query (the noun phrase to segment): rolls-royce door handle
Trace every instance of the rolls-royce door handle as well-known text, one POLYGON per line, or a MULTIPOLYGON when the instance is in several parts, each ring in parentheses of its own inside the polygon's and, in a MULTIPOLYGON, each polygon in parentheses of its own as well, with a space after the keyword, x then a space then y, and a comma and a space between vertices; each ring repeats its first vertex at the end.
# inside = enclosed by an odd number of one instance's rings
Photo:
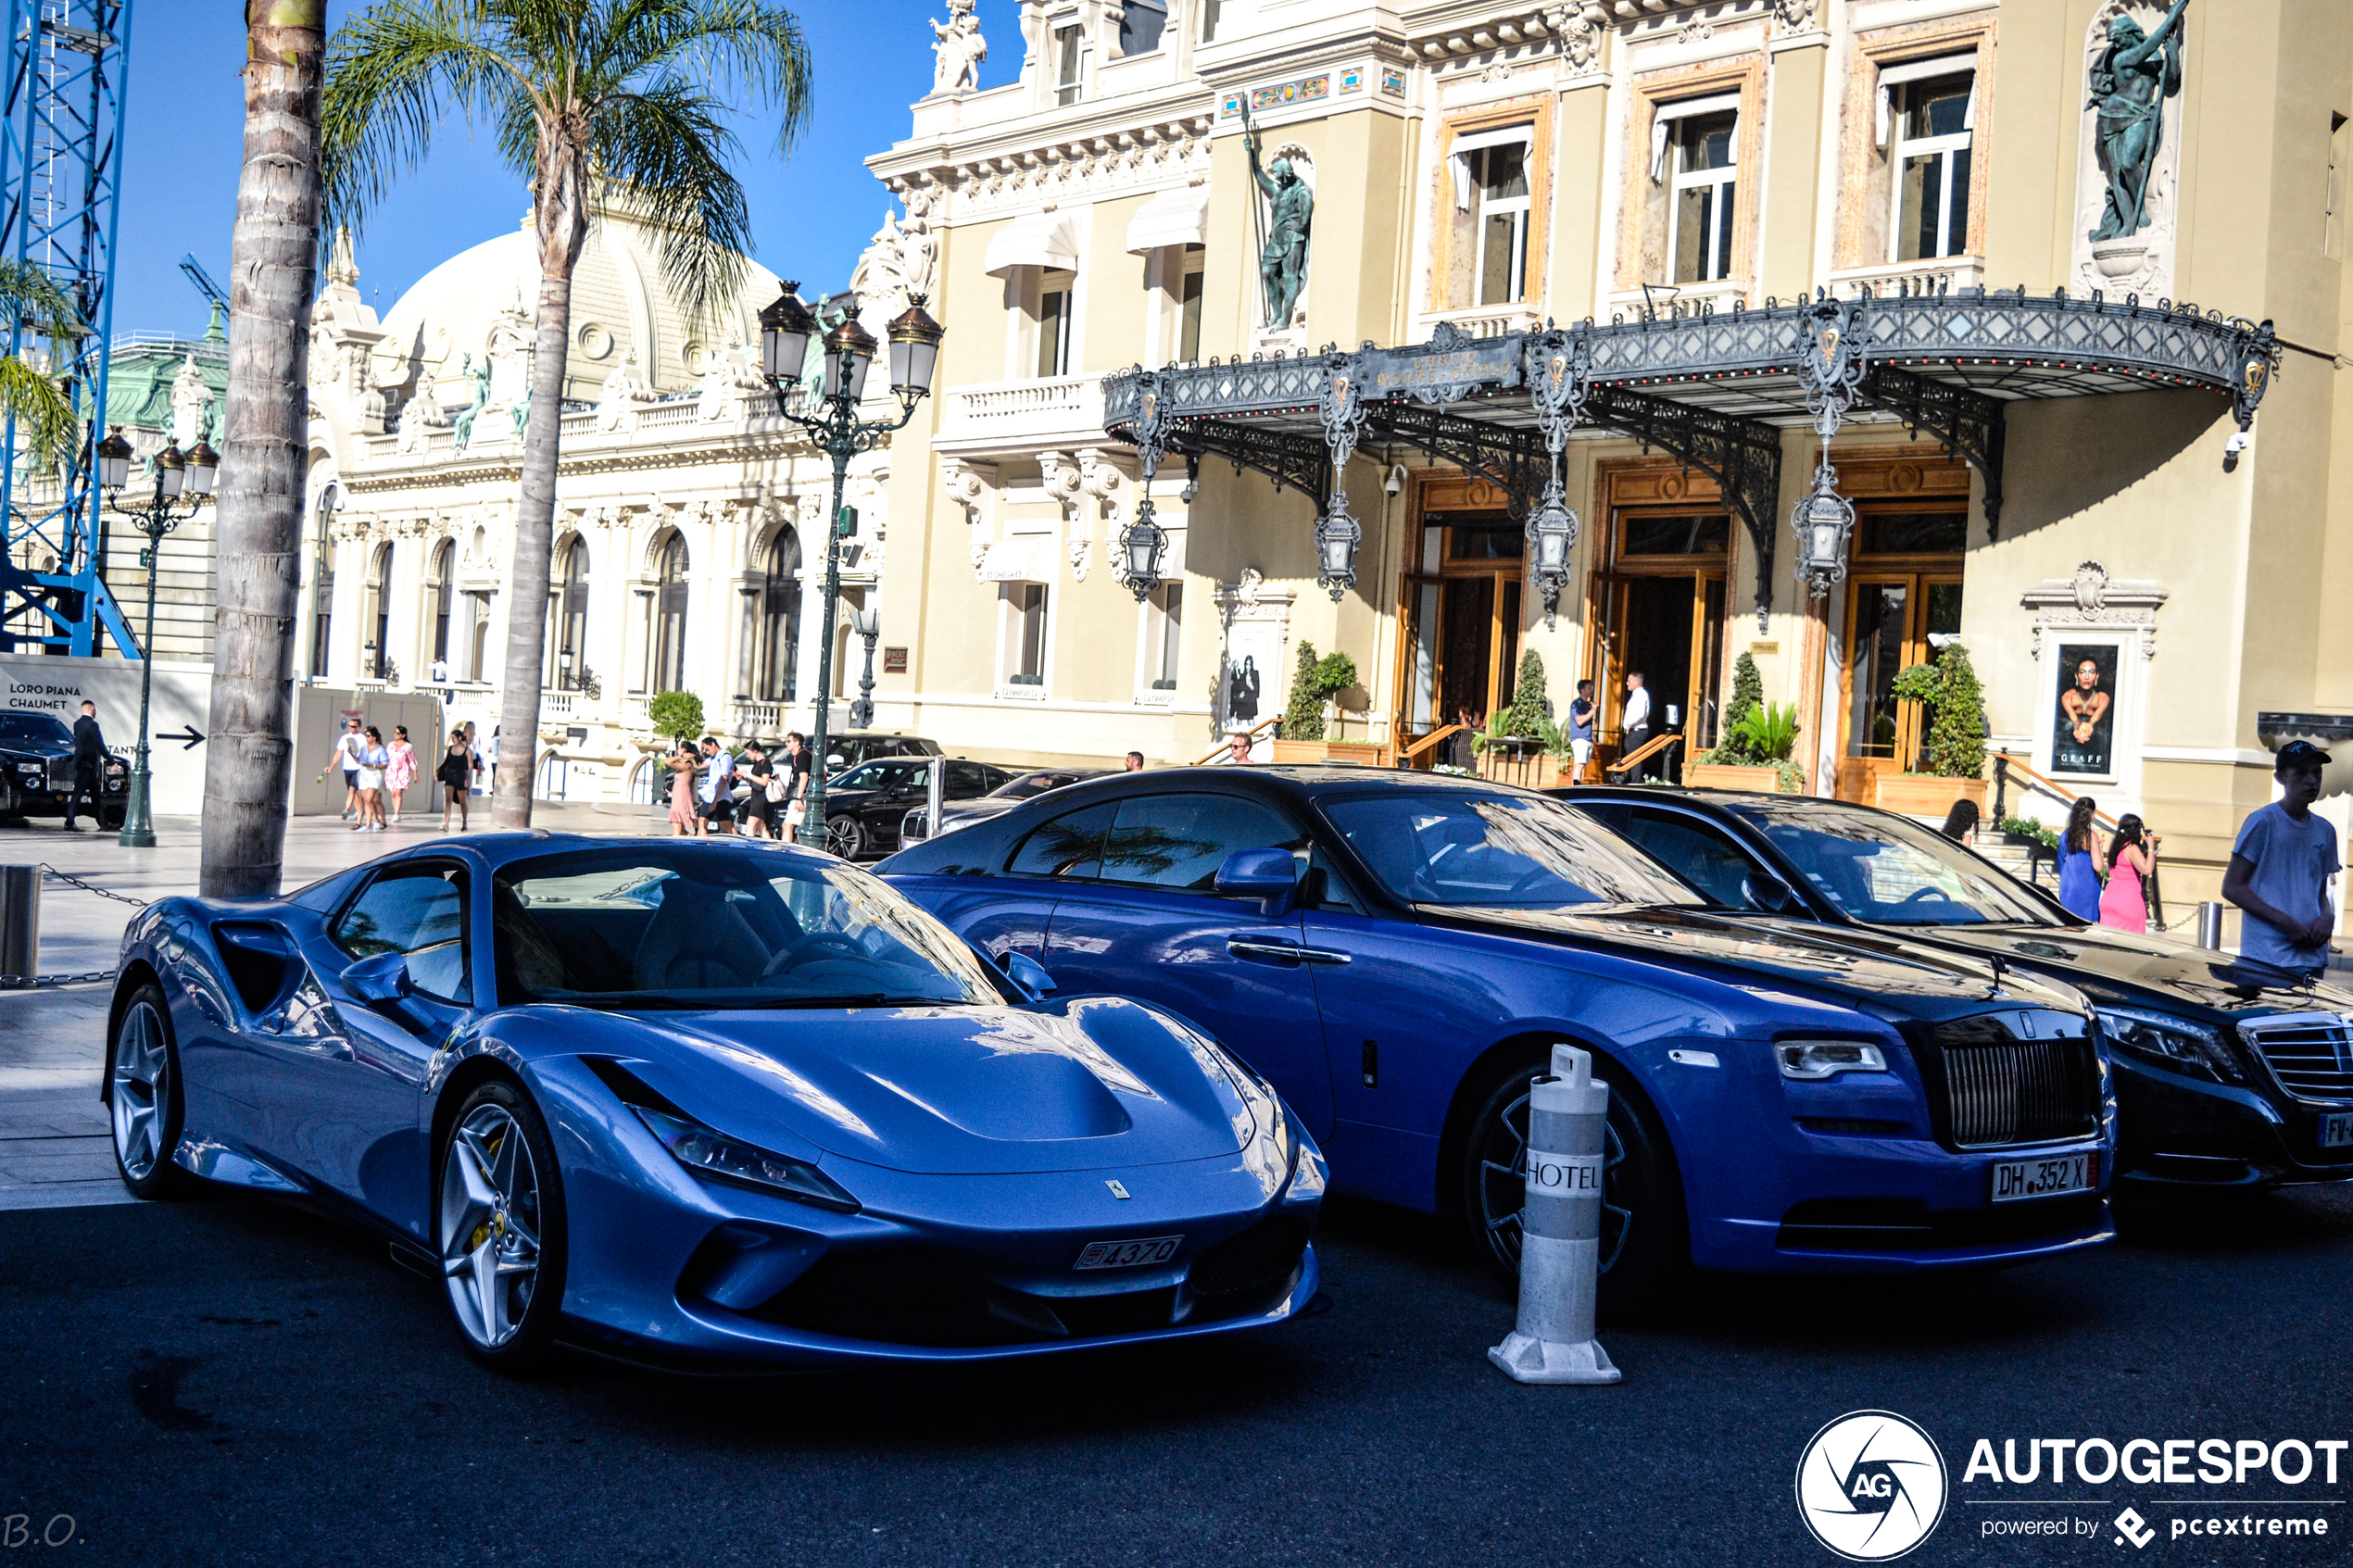
POLYGON ((1304 947, 1300 945, 1253 936, 1235 935, 1228 938, 1227 946, 1230 955, 1239 958, 1264 959, 1284 962, 1346 964, 1351 961, 1351 955, 1334 950, 1304 947))

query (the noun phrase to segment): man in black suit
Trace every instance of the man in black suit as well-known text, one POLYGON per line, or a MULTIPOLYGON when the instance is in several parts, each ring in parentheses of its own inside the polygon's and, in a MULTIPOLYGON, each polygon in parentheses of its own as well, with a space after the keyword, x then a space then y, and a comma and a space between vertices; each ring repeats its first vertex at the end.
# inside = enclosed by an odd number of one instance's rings
POLYGON ((66 800, 64 827, 69 832, 79 831, 75 820, 76 808, 84 796, 88 797, 91 813, 103 828, 101 813, 102 777, 107 751, 95 715, 94 701, 83 700, 81 714, 73 725, 75 776, 73 789, 66 800))

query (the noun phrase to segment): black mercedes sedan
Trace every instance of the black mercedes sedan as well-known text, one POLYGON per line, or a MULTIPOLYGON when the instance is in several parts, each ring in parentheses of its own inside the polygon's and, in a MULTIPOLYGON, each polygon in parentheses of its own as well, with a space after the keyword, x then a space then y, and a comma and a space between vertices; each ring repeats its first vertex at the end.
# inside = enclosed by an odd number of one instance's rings
POLYGON ((986 795, 1013 776, 1007 769, 961 759, 945 760, 930 755, 878 757, 853 766, 833 776, 827 783, 825 810, 830 848, 844 859, 854 859, 898 847, 901 822, 912 805, 927 801, 930 768, 936 764, 945 767, 944 799, 960 800, 986 795))
MULTIPOLYGON (((991 819, 1042 793, 1118 771, 1105 768, 1048 768, 1017 773, 988 794, 950 806, 943 803, 940 834, 952 833, 991 819)), ((910 843, 930 837, 927 803, 908 812, 901 824, 901 840, 910 843)))
POLYGON ((2141 1183, 2252 1186, 2353 1178, 2353 994, 2167 938, 2084 924, 2040 890, 2026 885, 1968 848, 1901 815, 1838 801, 1744 792, 1585 786, 1552 792, 1641 846, 1719 908, 1908 938, 2067 982, 2090 998, 2112 1052, 2119 1114, 2119 1177, 2141 1183))
MULTIPOLYGON (((10 709, 0 713, 0 818, 61 817, 75 783, 73 731, 54 713, 10 709)), ((98 813, 102 828, 119 829, 123 822, 129 778, 129 763, 120 754, 109 754, 103 769, 98 813)))

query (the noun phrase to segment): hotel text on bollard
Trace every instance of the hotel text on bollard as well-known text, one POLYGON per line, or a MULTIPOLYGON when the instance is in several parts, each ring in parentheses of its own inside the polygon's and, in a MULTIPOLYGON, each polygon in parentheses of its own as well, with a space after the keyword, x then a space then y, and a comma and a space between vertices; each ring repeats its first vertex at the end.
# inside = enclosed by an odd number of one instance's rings
POLYGON ((1594 1336, 1607 1085, 1592 1082, 1591 1054, 1566 1045, 1554 1045, 1551 1074, 1530 1083, 1517 1327, 1489 1353, 1490 1361, 1522 1383, 1607 1384, 1622 1377, 1594 1336))

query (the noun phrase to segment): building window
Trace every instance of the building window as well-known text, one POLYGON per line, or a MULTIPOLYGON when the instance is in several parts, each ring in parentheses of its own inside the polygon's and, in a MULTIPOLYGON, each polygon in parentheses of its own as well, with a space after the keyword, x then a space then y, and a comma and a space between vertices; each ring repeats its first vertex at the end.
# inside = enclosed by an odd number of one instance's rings
POLYGON ((1962 72, 1889 85, 1896 133, 1893 260, 1903 261, 1957 256, 1968 250, 1972 144, 1971 115, 1973 72, 1962 72))
POLYGON ((389 679, 388 632, 392 596, 393 546, 388 544, 379 546, 373 557, 367 581, 361 621, 363 639, 359 670, 364 677, 389 679))
POLYGON ((1201 26, 1199 40, 1202 44, 1215 42, 1222 6, 1222 0, 1200 0, 1201 26))
POLYGON ((454 595, 454 543, 445 540, 434 550, 429 566, 432 612, 434 619, 431 644, 431 664, 441 668, 435 678, 445 678, 449 648, 449 633, 454 595))
POLYGON ((797 536, 791 528, 781 529, 769 548, 761 591, 761 659, 754 695, 761 701, 789 702, 795 700, 801 586, 797 577, 800 560, 797 536))
POLYGON ((586 630, 589 591, 588 553, 584 541, 574 537, 560 556, 557 582, 550 595, 552 684, 560 691, 580 690, 585 668, 586 630))
POLYGON ((1051 270, 1041 274, 1037 316, 1037 349, 1034 372, 1039 377, 1059 377, 1068 373, 1072 311, 1075 274, 1051 270))
POLYGON ((1177 297, 1177 337, 1176 359, 1187 362, 1198 361, 1200 354, 1201 321, 1204 272, 1204 250, 1201 245, 1187 245, 1184 251, 1177 297))
POLYGON ((655 592, 651 603, 652 634, 649 640, 650 665, 648 689, 655 694, 684 689, 688 596, 688 553, 683 538, 673 533, 663 544, 658 558, 655 592))
POLYGON ((1009 621, 1007 628, 1011 663, 1006 679, 1011 684, 1040 685, 1044 684, 1049 591, 1046 584, 1035 583, 1008 583, 1000 593, 1009 621))
POLYGON ((1053 34, 1056 66, 1057 106, 1069 106, 1080 100, 1081 29, 1076 24, 1055 29, 1053 34))
POLYGON ((1478 201, 1476 253, 1477 304, 1487 305, 1515 302, 1525 296, 1525 269, 1530 198, 1527 162, 1529 144, 1518 142, 1476 149, 1469 156, 1470 172, 1478 201))
POLYGON ((1129 56, 1151 53, 1159 49, 1167 20, 1167 10, 1164 0, 1126 0, 1119 32, 1121 56, 1129 56))
POLYGON ((1146 634, 1147 668, 1151 674, 1150 688, 1155 691, 1175 691, 1176 684, 1181 630, 1183 584, 1172 582, 1158 584, 1148 596, 1146 634))
POLYGON ((1670 195, 1668 276, 1677 284, 1719 281, 1730 276, 1736 194, 1735 145, 1736 112, 1687 116, 1673 122, 1671 133, 1674 165, 1670 195))

